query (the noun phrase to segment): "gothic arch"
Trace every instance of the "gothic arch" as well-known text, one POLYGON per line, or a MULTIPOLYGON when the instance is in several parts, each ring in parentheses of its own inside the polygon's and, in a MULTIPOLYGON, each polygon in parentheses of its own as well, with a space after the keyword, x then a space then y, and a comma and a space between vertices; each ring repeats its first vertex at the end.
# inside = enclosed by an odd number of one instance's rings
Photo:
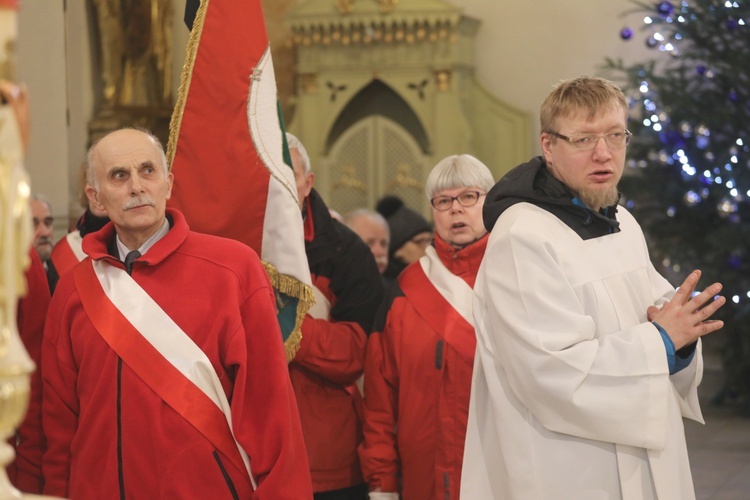
POLYGON ((361 120, 374 115, 381 115, 401 125, 414 139, 426 155, 430 154, 430 142, 426 131, 420 119, 408 103, 388 85, 378 79, 373 79, 371 83, 365 86, 355 95, 351 99, 339 114, 331 128, 325 143, 325 149, 326 155, 340 136, 353 125, 361 120))

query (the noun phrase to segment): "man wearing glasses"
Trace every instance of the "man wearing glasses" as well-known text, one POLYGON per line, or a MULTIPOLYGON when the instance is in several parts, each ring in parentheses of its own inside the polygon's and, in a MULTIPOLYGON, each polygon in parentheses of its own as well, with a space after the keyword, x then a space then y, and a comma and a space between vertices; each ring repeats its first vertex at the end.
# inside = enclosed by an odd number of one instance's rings
POLYGON ((474 311, 477 333, 477 351, 463 469, 461 497, 475 499, 620 498, 625 499, 694 498, 681 417, 702 421, 696 389, 703 373, 699 338, 724 326, 710 317, 725 301, 716 282, 700 293, 695 288, 701 272, 693 271, 677 291, 653 269, 640 226, 623 207, 618 207, 618 182, 623 172, 626 149, 632 135, 626 130, 627 102, 619 88, 607 80, 585 77, 560 83, 541 106, 541 144, 543 155, 513 169, 490 190, 483 210, 484 224, 491 233, 475 288, 474 311))

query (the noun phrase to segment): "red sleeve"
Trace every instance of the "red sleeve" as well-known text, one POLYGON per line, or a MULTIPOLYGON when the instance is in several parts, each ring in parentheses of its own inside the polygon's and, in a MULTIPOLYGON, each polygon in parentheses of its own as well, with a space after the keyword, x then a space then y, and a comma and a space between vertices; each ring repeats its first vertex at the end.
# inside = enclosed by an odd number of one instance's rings
POLYGON ((12 483, 21 491, 38 494, 42 492, 43 482, 41 469, 43 452, 45 447, 41 411, 42 398, 40 369, 42 339, 46 316, 50 301, 50 293, 44 268, 35 250, 31 248, 29 253, 30 265, 25 274, 27 285, 27 293, 18 303, 18 330, 25 347, 36 367, 31 376, 29 404, 25 418, 18 429, 15 443, 16 447, 16 460, 7 468, 12 483))
POLYGON ((398 374, 394 359, 392 346, 389 346, 390 313, 384 333, 373 333, 369 338, 365 365, 364 388, 364 423, 363 428, 364 440, 359 449, 359 453, 363 474, 371 490, 378 488, 385 492, 399 492, 398 482, 400 464, 395 431, 398 418, 398 374))
POLYGON ((346 321, 339 322, 322 319, 316 319, 308 314, 302 324, 302 338, 299 349, 294 359, 295 363, 337 384, 346 385, 353 383, 361 376, 364 368, 365 347, 367 342, 367 336, 359 323, 346 321))
POLYGON ((250 457, 252 473, 259 485, 252 499, 297 499, 312 498, 312 485, 296 400, 291 386, 281 332, 276 315, 275 297, 267 277, 259 262, 256 280, 265 280, 265 286, 258 289, 241 306, 244 334, 246 361, 239 364, 232 395, 232 421, 237 440, 250 457))
POLYGON ((61 281, 51 301, 42 344, 42 391, 43 395, 42 420, 47 446, 43 456, 44 493, 48 495, 67 497, 69 484, 71 456, 70 451, 72 441, 77 429, 80 406, 76 390, 77 372, 69 337, 71 318, 64 314, 65 305, 73 292, 72 287, 73 279, 61 281))

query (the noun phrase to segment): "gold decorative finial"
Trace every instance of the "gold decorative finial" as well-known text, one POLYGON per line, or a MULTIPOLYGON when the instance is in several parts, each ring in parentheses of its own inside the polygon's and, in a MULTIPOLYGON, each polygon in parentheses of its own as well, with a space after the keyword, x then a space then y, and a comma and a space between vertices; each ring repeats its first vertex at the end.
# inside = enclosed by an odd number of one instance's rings
POLYGON ((451 87, 452 73, 450 70, 438 70, 434 72, 435 76, 436 86, 439 91, 444 92, 449 91, 451 87))
POLYGON ((336 7, 342 15, 348 15, 352 13, 354 8, 354 0, 336 0, 336 7))
POLYGON ((376 0, 380 6, 380 12, 383 14, 388 14, 394 11, 398 3, 398 0, 376 0))

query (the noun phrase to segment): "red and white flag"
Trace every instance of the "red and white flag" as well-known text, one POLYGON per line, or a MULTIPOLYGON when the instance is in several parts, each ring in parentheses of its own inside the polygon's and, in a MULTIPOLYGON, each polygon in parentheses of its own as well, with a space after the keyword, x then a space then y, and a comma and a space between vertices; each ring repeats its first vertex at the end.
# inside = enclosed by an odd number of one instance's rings
POLYGON ((235 239, 248 245, 258 253, 265 264, 277 293, 279 316, 289 360, 293 357, 299 342, 299 327, 311 302, 310 275, 304 248, 304 235, 293 172, 286 148, 282 119, 279 111, 274 71, 260 0, 201 0, 192 28, 176 106, 172 118, 167 156, 175 177, 170 205, 182 211, 192 230, 235 239))

